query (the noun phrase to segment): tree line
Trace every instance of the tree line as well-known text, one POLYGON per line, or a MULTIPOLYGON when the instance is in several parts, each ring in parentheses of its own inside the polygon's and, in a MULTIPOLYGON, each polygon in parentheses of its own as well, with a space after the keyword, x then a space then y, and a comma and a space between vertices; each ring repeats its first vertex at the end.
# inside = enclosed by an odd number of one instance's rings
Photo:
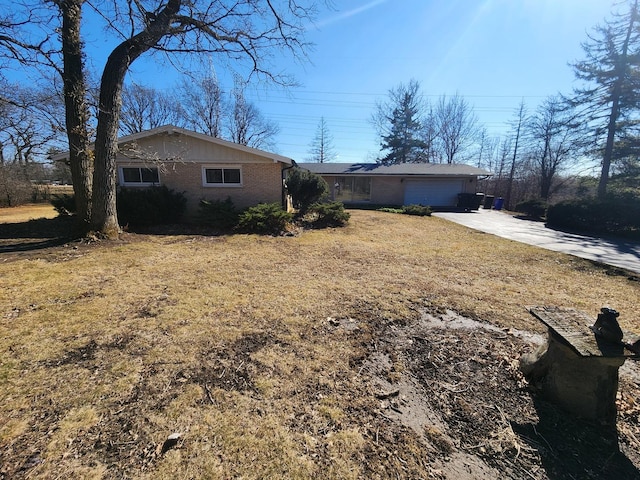
MULTIPOLYGON (((30 87, 11 86, 0 74, 0 165, 15 165, 25 170, 51 146, 70 151, 70 166, 81 229, 97 231, 108 237, 117 236, 115 159, 118 135, 170 123, 254 147, 271 148, 278 127, 262 117, 257 107, 245 98, 244 80, 255 76, 280 85, 293 85, 293 80, 273 69, 270 58, 284 53, 303 59, 307 48, 304 38, 305 26, 315 17, 320 1, 267 2, 268 9, 261 0, 219 1, 149 0, 138 2, 115 0, 98 6, 85 0, 24 1, 0 16, 0 61, 3 68, 20 68, 36 79, 30 87), (215 57, 232 70, 245 72, 230 91, 224 93, 214 78, 195 79, 180 86, 170 95, 144 86, 126 83, 127 72, 136 58, 153 53, 165 57, 167 62, 215 57), (103 66, 101 77, 94 82, 85 62, 91 53, 85 40, 85 16, 98 8, 105 35, 119 39, 103 66), (66 136, 64 144, 56 143, 62 133, 66 136)), ((459 93, 429 101, 415 79, 390 89, 387 98, 377 103, 371 121, 380 135, 379 163, 387 164, 411 162, 472 163, 493 172, 493 179, 484 186, 488 193, 504 196, 508 205, 515 199, 530 196, 549 199, 568 178, 565 174, 597 161, 601 167, 596 188, 598 197, 605 198, 611 174, 638 171, 640 92, 640 17, 637 0, 625 0, 604 24, 596 27, 583 44, 585 59, 571 65, 581 86, 573 91, 548 97, 531 113, 523 101, 515 110, 506 135, 492 138, 478 121, 471 105, 459 93)), ((326 123, 322 118, 310 151, 312 161, 330 161, 336 158, 326 123)))
POLYGON ((266 118, 255 104, 246 99, 244 82, 237 78, 232 90, 228 92, 224 91, 214 76, 208 77, 204 76, 184 81, 169 93, 150 87, 137 84, 126 85, 123 90, 122 99, 122 110, 120 118, 120 132, 124 135, 132 134, 169 124, 255 148, 264 149, 275 148, 275 139, 279 129, 278 124, 266 118))
MULTIPOLYGON (((183 82, 168 93, 155 88, 133 83, 123 85, 121 114, 119 120, 119 135, 128 135, 169 124, 255 148, 266 149, 275 148, 275 138, 280 129, 278 125, 264 117, 256 105, 245 98, 245 85, 239 78, 230 92, 224 92, 214 77, 200 77, 183 82)), ((0 98, 0 202, 9 206, 30 201, 32 197, 32 184, 49 181, 71 183, 71 175, 66 164, 59 162, 51 164, 42 161, 52 154, 67 150, 68 146, 61 140, 65 132, 63 98, 56 92, 41 88, 28 87, 2 82, 0 86, 5 95, 0 98)), ((97 111, 97 98, 90 94, 88 101, 90 110, 97 111)))
POLYGON ((513 200, 529 197, 547 200, 560 188, 572 182, 568 172, 580 173, 586 171, 596 161, 600 166, 596 191, 598 199, 607 198, 607 188, 612 174, 636 175, 640 168, 640 16, 637 0, 628 0, 617 5, 619 9, 604 24, 597 26, 582 45, 586 58, 571 65, 581 86, 565 94, 559 93, 546 99, 531 113, 523 100, 514 112, 507 133, 501 137, 491 137, 479 123, 471 105, 460 95, 442 96, 434 103, 427 100, 418 81, 413 80, 390 89, 386 99, 378 103, 371 121, 379 133, 381 152, 377 162, 388 164, 413 162, 472 163, 493 173, 493 179, 483 184, 491 192, 505 197, 506 205, 513 205, 513 200))
POLYGON ((292 85, 292 79, 276 70, 271 62, 276 54, 303 58, 306 50, 305 28, 316 17, 318 4, 314 1, 298 0, 239 0, 235 2, 199 0, 158 0, 95 2, 83 0, 52 0, 47 2, 24 0, 0 15, 0 60, 7 66, 27 71, 44 82, 53 80, 63 99, 64 121, 80 231, 93 231, 107 238, 118 237, 119 229, 116 208, 116 169, 115 162, 125 80, 131 66, 140 56, 153 54, 166 57, 166 63, 177 63, 183 58, 196 59, 212 55, 247 78, 256 77, 282 85, 292 85), (86 40, 87 29, 101 30, 103 35, 117 42, 104 63, 96 92, 97 105, 95 122, 91 118, 87 58, 91 56, 90 44, 86 40), (90 15, 94 21, 90 26, 85 19, 90 15))

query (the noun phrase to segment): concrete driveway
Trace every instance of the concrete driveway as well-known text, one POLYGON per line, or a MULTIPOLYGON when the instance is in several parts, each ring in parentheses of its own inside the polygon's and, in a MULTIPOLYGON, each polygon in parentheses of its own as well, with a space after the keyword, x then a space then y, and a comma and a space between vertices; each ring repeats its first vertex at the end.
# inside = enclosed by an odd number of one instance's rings
POLYGON ((512 240, 588 259, 640 273, 640 243, 621 240, 603 239, 558 231, 545 227, 544 223, 516 218, 511 214, 501 211, 480 209, 474 212, 439 212, 434 215, 474 229, 512 240))

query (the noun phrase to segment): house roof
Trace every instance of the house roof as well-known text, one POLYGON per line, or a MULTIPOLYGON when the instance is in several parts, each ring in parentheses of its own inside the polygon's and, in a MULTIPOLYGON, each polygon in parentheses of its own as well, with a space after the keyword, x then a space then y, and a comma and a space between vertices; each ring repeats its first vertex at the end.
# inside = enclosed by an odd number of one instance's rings
POLYGON ((489 171, 472 166, 461 164, 408 163, 389 165, 388 166, 374 163, 357 163, 353 164, 343 163, 299 163, 298 166, 320 175, 363 175, 412 176, 479 176, 492 175, 489 171))
MULTIPOLYGON (((239 144, 172 125, 166 125, 130 135, 124 136, 118 138, 118 146, 137 141, 141 139, 163 134, 170 135, 182 135, 198 139, 207 142, 234 149, 271 160, 289 165, 293 165, 293 159, 273 153, 239 144)), ((57 161, 67 159, 70 153, 68 151, 51 156, 52 160, 57 161)))

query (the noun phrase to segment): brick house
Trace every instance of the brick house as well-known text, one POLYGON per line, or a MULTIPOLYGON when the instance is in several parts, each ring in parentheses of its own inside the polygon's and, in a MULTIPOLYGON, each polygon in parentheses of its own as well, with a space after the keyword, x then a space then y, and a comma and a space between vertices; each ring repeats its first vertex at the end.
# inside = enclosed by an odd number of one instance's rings
MULTIPOLYGON (((183 192, 187 200, 187 217, 196 214, 200 200, 223 200, 230 198, 236 207, 243 208, 262 203, 284 203, 283 178, 286 169, 293 165, 293 159, 170 125, 161 127, 122 137, 118 141, 119 150, 116 160, 119 187, 142 188, 157 185, 163 185, 177 192, 183 192)), ((53 156, 53 160, 64 160, 68 154, 53 156)))
POLYGON ((406 163, 387 166, 373 163, 348 164, 344 163, 299 163, 299 167, 304 168, 323 177, 329 185, 331 198, 342 202, 346 205, 427 205, 435 208, 444 209, 456 208, 459 204, 461 194, 475 196, 479 177, 488 176, 490 172, 476 167, 460 164, 406 163))

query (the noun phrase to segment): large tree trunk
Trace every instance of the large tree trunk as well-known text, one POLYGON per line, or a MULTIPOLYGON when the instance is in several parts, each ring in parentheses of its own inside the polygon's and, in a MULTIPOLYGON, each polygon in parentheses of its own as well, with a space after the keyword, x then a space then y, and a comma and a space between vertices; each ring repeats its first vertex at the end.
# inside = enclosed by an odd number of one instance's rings
POLYGON ((612 107, 607 128, 607 136, 601 169, 597 192, 598 199, 605 199, 607 188, 611 163, 613 155, 613 149, 615 138, 617 124, 617 120, 619 116, 619 103, 620 95, 619 80, 614 87, 612 107))
POLYGON ((111 54, 106 64, 101 81, 99 103, 99 110, 95 146, 94 188, 93 194, 92 225, 93 230, 108 238, 117 238, 119 231, 116 206, 117 173, 115 161, 118 149, 117 143, 119 123, 119 115, 122 103, 121 98, 124 78, 132 60, 128 54, 128 47, 130 40, 118 46, 111 54))
POLYGON ((63 74, 66 130, 69 144, 69 157, 77 211, 77 215, 81 232, 85 232, 90 224, 93 164, 88 131, 87 127, 89 115, 86 99, 86 84, 85 80, 82 50, 82 42, 80 37, 81 11, 84 0, 64 0, 59 3, 62 21, 63 74))
POLYGON ((516 163, 520 138, 521 130, 524 120, 524 103, 521 103, 519 110, 518 124, 516 134, 514 150, 511 164, 508 183, 507 187, 507 191, 505 197, 505 205, 507 209, 511 209, 511 200, 512 194, 513 184, 516 168, 516 163))
POLYGON ((168 32, 172 18, 180 10, 181 0, 169 0, 168 4, 143 31, 117 46, 107 60, 101 81, 98 120, 95 145, 95 161, 91 220, 93 230, 107 238, 117 238, 119 231, 116 207, 116 194, 117 180, 116 161, 119 118, 122 103, 121 96, 125 76, 132 62, 155 45, 168 32))
POLYGON ((626 80, 625 75, 625 70, 627 69, 629 44, 631 35, 635 28, 637 15, 638 3, 636 0, 632 7, 626 35, 618 61, 616 69, 616 79, 612 89, 611 100, 611 107, 607 129, 607 138, 605 146, 600 177, 597 190, 598 199, 605 199, 611 163, 613 159, 613 150, 617 128, 617 122, 620 115, 620 102, 622 95, 622 88, 623 84, 626 80))

